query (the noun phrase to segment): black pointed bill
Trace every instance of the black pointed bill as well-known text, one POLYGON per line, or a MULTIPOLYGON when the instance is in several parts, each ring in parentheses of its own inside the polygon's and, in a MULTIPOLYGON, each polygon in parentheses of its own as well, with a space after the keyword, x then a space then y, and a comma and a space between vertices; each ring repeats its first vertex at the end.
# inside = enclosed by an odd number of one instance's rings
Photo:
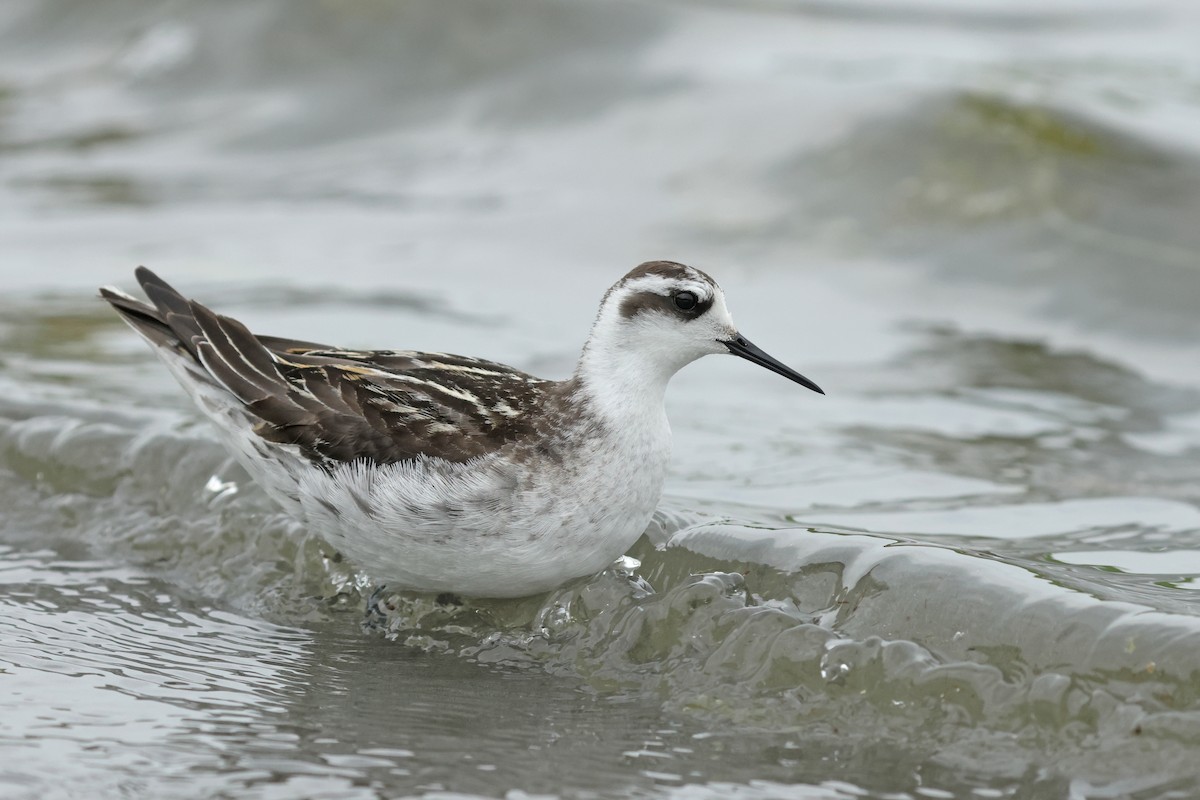
POLYGON ((818 393, 825 394, 819 386, 807 378, 783 364, 739 334, 731 339, 721 341, 731 353, 752 362, 818 393))

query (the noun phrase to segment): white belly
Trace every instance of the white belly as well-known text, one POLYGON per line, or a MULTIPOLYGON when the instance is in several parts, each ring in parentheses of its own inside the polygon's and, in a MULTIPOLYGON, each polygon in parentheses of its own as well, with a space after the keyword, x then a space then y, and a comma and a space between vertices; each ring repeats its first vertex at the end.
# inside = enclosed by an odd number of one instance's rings
POLYGON ((599 572, 625 552, 645 530, 659 501, 669 458, 670 438, 664 419, 661 428, 618 442, 592 440, 574 450, 572 458, 561 463, 540 461, 524 464, 506 460, 503 453, 458 465, 430 459, 382 466, 347 464, 330 473, 309 468, 300 477, 298 491, 305 521, 374 578, 396 589, 455 593, 480 597, 517 597, 547 591, 570 579, 599 572))

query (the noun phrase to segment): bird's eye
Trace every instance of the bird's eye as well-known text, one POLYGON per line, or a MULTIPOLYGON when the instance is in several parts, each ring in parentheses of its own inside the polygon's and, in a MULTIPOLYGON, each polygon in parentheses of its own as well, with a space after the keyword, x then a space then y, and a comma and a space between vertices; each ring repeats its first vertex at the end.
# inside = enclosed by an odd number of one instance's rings
POLYGON ((674 294, 673 298, 674 304, 679 310, 687 311, 692 309, 697 305, 698 299, 695 293, 688 291, 683 291, 678 293, 674 294))

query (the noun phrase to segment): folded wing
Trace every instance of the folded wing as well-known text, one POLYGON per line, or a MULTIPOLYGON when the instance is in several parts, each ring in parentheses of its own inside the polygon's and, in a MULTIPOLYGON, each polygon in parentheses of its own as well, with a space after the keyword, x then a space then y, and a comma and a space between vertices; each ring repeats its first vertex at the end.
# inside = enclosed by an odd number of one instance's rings
POLYGON ((345 351, 320 344, 252 334, 242 323, 186 298, 143 266, 136 274, 153 307, 113 289, 101 289, 101 294, 147 341, 195 361, 201 374, 227 390, 245 409, 255 432, 268 441, 296 446, 314 462, 329 464, 359 460, 391 464, 424 455, 458 463, 493 452, 529 429, 531 411, 555 384, 497 363, 453 355, 396 351, 345 351))

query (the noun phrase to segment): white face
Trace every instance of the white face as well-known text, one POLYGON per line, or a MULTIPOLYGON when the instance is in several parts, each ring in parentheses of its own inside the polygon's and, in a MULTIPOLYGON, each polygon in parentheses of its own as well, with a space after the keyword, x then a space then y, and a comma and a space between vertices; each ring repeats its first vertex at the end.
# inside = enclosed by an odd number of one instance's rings
POLYGON ((737 332, 720 287, 689 267, 689 274, 668 276, 652 274, 632 278, 615 287, 606 299, 595 333, 601 334, 600 326, 624 347, 634 348, 673 372, 704 355, 729 352, 723 343, 735 337, 737 332))
POLYGON ((683 366, 705 355, 727 353, 736 355, 815 391, 823 393, 814 383, 764 352, 739 334, 727 309, 723 292, 709 276, 691 267, 672 262, 648 262, 633 270, 610 289, 603 302, 582 360, 585 376, 603 374, 610 380, 620 378, 623 387, 662 384, 683 366))

